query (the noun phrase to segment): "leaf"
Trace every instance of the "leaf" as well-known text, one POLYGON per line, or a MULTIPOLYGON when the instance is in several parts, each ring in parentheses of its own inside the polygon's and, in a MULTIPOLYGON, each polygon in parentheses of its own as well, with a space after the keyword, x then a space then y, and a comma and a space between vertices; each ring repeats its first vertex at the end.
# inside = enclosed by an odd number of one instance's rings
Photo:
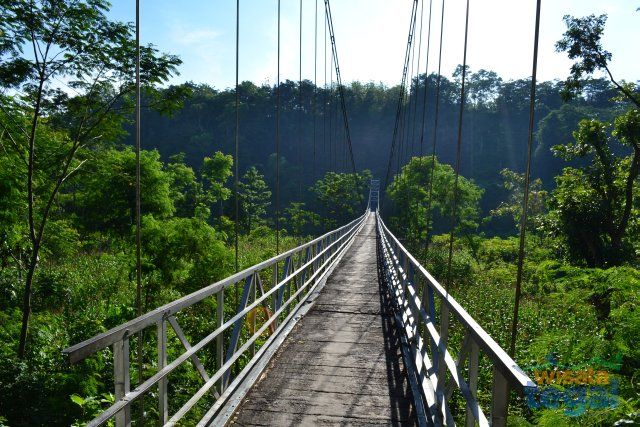
POLYGON ((81 407, 84 405, 85 401, 85 399, 80 396, 76 394, 74 394, 70 396, 71 400, 76 404, 81 407))

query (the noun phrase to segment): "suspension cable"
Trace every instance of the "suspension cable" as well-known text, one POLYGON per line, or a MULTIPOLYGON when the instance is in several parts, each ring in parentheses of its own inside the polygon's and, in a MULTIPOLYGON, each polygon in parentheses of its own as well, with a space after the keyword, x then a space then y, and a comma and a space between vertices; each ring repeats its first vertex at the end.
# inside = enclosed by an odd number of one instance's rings
POLYGON ((420 64, 422 45, 422 37, 424 28, 424 5, 425 1, 423 1, 421 5, 420 18, 419 43, 418 41, 418 54, 416 63, 417 65, 417 70, 415 74, 414 95, 414 105, 412 137, 412 144, 411 142, 412 151, 411 155, 413 156, 414 152, 414 146, 416 131, 417 116, 418 94, 420 71, 420 64))
POLYGON ((462 76, 460 98, 460 105, 458 121, 458 128, 456 152, 456 158, 455 175, 453 195, 453 203, 451 215, 448 258, 447 267, 447 279, 445 283, 445 287, 448 292, 451 280, 451 275, 454 237, 457 223, 456 217, 459 199, 459 178, 461 158, 462 135, 464 111, 466 95, 465 91, 468 36, 469 10, 470 1, 466 0, 466 6, 465 29, 462 76))
MULTIPOLYGON (((416 45, 415 40, 412 47, 410 74, 408 89, 408 99, 407 104, 405 107, 407 116, 406 129, 406 145, 405 149, 406 155, 405 155, 407 163, 410 160, 412 152, 413 142, 411 135, 411 125, 412 119, 415 123, 415 116, 412 115, 411 107, 412 99, 415 99, 414 87, 415 69, 415 62, 416 58, 415 55, 416 45)), ((417 10, 416 12, 416 18, 413 25, 414 37, 415 38, 415 34, 417 22, 417 10)))
MULTIPOLYGON (((413 35, 412 30, 417 8, 417 0, 414 0, 412 8, 407 44, 405 50, 405 57, 403 63, 403 68, 402 77, 396 112, 395 122, 390 151, 385 180, 385 190, 388 186, 394 157, 396 145, 398 138, 399 128, 402 111, 402 105, 404 100, 407 70, 410 50, 413 39, 413 35)), ((399 155, 400 149, 398 149, 398 157, 399 155)))
POLYGON ((141 101, 140 76, 140 0, 136 0, 136 72, 135 81, 136 89, 136 105, 135 109, 136 119, 136 199, 135 203, 136 231, 136 279, 137 283, 136 292, 136 303, 138 316, 142 315, 141 296, 141 229, 141 167, 140 163, 141 145, 141 115, 140 111, 141 101))
MULTIPOLYGON (((327 75, 327 45, 328 45, 326 20, 325 19, 324 32, 324 61, 323 65, 324 71, 324 79, 323 102, 323 148, 325 163, 325 171, 330 169, 330 151, 328 150, 327 137, 327 112, 328 98, 327 75)), ((326 10, 325 13, 326 16, 326 10)))
MULTIPOLYGON (((299 70, 298 93, 298 142, 297 146, 298 162, 298 167, 301 167, 302 163, 302 147, 303 143, 302 118, 303 106, 302 83, 302 19, 303 13, 302 4, 302 0, 299 0, 299 70)), ((299 202, 302 202, 302 177, 303 173, 298 173, 298 186, 299 184, 298 193, 299 191, 298 198, 299 202)))
MULTIPOLYGON (((136 0, 135 33, 136 52, 135 75, 136 104, 135 108, 136 124, 136 178, 135 182, 136 192, 135 200, 136 240, 136 304, 137 316, 141 316, 143 311, 142 304, 142 282, 141 259, 141 76, 140 69, 141 65, 140 56, 141 56, 140 39, 140 0, 136 0)), ((140 385, 143 381, 143 343, 144 337, 142 331, 138 332, 137 361, 138 382, 140 385)), ((144 418, 144 400, 140 400, 140 421, 143 422, 144 418)))
MULTIPOLYGON (((235 79, 235 113, 236 117, 235 132, 235 156, 234 160, 235 168, 234 191, 235 195, 234 200, 235 217, 234 230, 235 268, 236 274, 239 270, 238 251, 239 229, 238 231, 239 211, 239 26, 240 0, 236 0, 236 32, 235 79)), ((237 299, 237 286, 236 288, 236 301, 237 299)))
POLYGON ((425 77, 423 99, 423 105, 422 118, 420 140, 420 157, 422 157, 423 153, 424 138, 425 128, 425 123, 427 107, 428 83, 429 77, 428 73, 429 65, 430 48, 431 34, 432 12, 432 6, 433 0, 429 0, 429 15, 428 22, 427 43, 426 56, 425 73, 425 77))
MULTIPOLYGON (((238 249, 239 233, 238 227, 239 213, 239 132, 239 46, 239 27, 240 5, 240 0, 236 0, 236 32, 235 81, 235 116, 236 121, 235 126, 235 154, 234 163, 235 167, 234 180, 234 191, 235 195, 234 199, 235 218, 234 225, 235 273, 239 271, 238 249)), ((238 282, 234 286, 234 307, 238 306, 239 301, 238 282)))
POLYGON ((348 146, 352 171, 355 175, 357 169, 355 163, 352 144, 350 134, 349 121, 346 106, 343 86, 341 76, 335 38, 335 34, 332 19, 331 9, 329 0, 325 0, 325 6, 327 21, 332 48, 336 75, 336 81, 338 88, 346 137, 348 146))
POLYGON ((418 2, 414 2, 415 10, 413 14, 413 18, 411 30, 412 38, 412 45, 408 52, 409 56, 407 64, 408 70, 408 77, 405 81, 404 96, 408 97, 405 102, 403 99, 402 111, 403 110, 401 118, 399 135, 400 145, 398 152, 396 170, 396 174, 401 173, 401 167, 408 152, 409 139, 408 138, 409 133, 408 129, 410 118, 411 88, 412 84, 413 64, 413 53, 415 50, 415 32, 417 16, 417 8, 418 2), (409 67, 409 63, 411 63, 410 69, 409 67))
POLYGON ((281 32, 281 0, 278 0, 277 7, 277 75, 276 98, 276 136, 275 140, 276 156, 276 181, 275 214, 276 236, 276 254, 280 254, 279 247, 279 239, 280 229, 279 225, 280 207, 280 104, 281 100, 280 93, 280 64, 281 32))
POLYGON ((314 33, 314 75, 313 102, 313 152, 312 157, 313 161, 312 166, 312 185, 316 180, 316 155, 317 111, 317 46, 317 40, 318 30, 317 26, 318 22, 318 0, 315 0, 315 10, 314 33))
POLYGON ((533 135, 535 112, 536 86, 539 36, 540 18, 541 0, 537 0, 535 24, 535 32, 533 53, 532 76, 530 95, 529 122, 527 152, 527 162, 526 166, 522 212, 520 224, 518 263, 516 282, 514 310, 513 320, 511 333, 510 356, 514 358, 517 335, 519 308, 521 293, 521 287, 525 254, 526 224, 528 213, 531 168, 532 158, 533 135))
MULTIPOLYGON (((329 91, 329 102, 328 106, 329 114, 329 137, 328 141, 329 145, 329 169, 334 171, 334 158, 333 137, 333 69, 331 65, 329 65, 330 80, 329 91)), ((330 53, 330 64, 334 63, 333 62, 333 52, 330 53)))
POLYGON ((431 171, 429 179, 429 186, 427 208, 426 212, 427 216, 426 223, 425 252, 425 257, 429 247, 430 233, 430 223, 432 215, 433 182, 435 178, 436 148, 437 144, 437 133, 439 121, 439 112, 441 81, 442 49, 443 45, 443 33, 444 25, 445 3, 446 0, 442 0, 441 14, 439 47, 438 68, 436 83, 435 117, 434 121, 433 136, 431 160, 431 171))

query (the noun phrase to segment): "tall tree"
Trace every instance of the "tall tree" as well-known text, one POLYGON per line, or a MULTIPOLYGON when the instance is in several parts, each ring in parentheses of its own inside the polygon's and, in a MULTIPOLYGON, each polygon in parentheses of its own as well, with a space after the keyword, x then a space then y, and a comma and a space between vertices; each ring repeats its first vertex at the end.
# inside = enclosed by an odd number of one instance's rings
POLYGON ((561 225, 561 231, 566 237, 570 251, 575 258, 585 260, 587 264, 601 267, 621 264, 625 259, 625 238, 630 224, 638 216, 633 214, 637 207, 634 202, 638 184, 637 180, 640 173, 640 98, 634 84, 616 81, 608 66, 612 56, 601 44, 607 15, 580 17, 564 16, 567 29, 562 38, 556 45, 557 51, 565 51, 574 62, 570 75, 564 84, 563 94, 566 100, 575 96, 583 89, 583 77, 590 77, 596 70, 604 71, 619 92, 618 101, 624 101, 621 108, 632 107, 609 123, 598 120, 582 120, 574 134, 574 142, 554 147, 555 154, 566 160, 585 158, 590 161, 585 169, 566 168, 557 179, 558 186, 553 195, 552 205, 561 225), (615 147, 614 142, 622 145, 622 149, 615 147))
MULTIPOLYGON (((391 222, 398 229, 403 231, 403 235, 415 243, 424 242, 424 238, 431 237, 426 235, 427 230, 434 230, 433 223, 436 218, 449 218, 453 211, 453 194, 455 175, 453 168, 449 165, 440 163, 436 157, 433 169, 430 156, 412 158, 402 169, 400 174, 395 177, 388 190, 389 197, 394 201, 394 210, 391 222), (433 186, 430 200, 430 182, 433 178, 433 186), (433 212, 426 212, 430 205, 433 212)), ((479 201, 483 192, 473 181, 460 176, 458 186, 458 206, 456 210, 458 228, 462 233, 477 229, 479 212, 479 201)))
POLYGON ((267 208, 270 204, 270 199, 272 194, 264 180, 264 176, 254 167, 250 167, 239 182, 239 192, 241 207, 243 218, 242 222, 248 233, 263 220, 267 208))
POLYGON ((327 172, 323 178, 317 181, 311 189, 315 194, 320 206, 320 211, 327 228, 333 228, 338 225, 342 225, 353 219, 360 214, 368 190, 371 177, 370 171, 366 170, 361 173, 354 174, 350 173, 327 172))
POLYGON ((636 202, 636 196, 639 190, 638 178, 640 171, 640 111, 633 109, 615 119, 613 124, 596 120, 582 120, 574 134, 575 142, 554 147, 555 154, 565 159, 584 158, 589 160, 588 166, 584 168, 567 167, 556 179, 557 187, 553 192, 551 203, 552 213, 558 222, 558 233, 565 236, 570 253, 575 260, 584 261, 590 266, 607 267, 622 264, 631 254, 630 242, 626 239, 628 230, 631 224, 638 221, 639 208, 636 202), (632 156, 615 155, 621 151, 620 146, 632 149, 632 156))
POLYGON ((570 74, 564 84, 563 97, 568 100, 574 97, 581 92, 584 82, 583 77, 592 75, 597 70, 604 71, 617 89, 631 102, 640 109, 640 96, 635 90, 635 85, 631 83, 619 82, 613 76, 608 64, 612 57, 611 53, 603 48, 601 40, 608 15, 604 14, 599 16, 591 15, 580 18, 567 15, 563 18, 567 27, 562 39, 556 43, 556 50, 560 52, 566 52, 569 58, 575 61, 571 68, 570 74))
MULTIPOLYGON (((501 202, 499 206, 491 211, 491 216, 500 217, 506 216, 511 217, 516 225, 520 223, 522 212, 522 204, 524 189, 524 175, 508 169, 502 169, 501 173, 504 188, 508 191, 508 200, 501 202)), ((541 226, 546 209, 546 205, 548 193, 543 187, 541 179, 533 179, 530 185, 527 222, 526 226, 528 232, 535 233, 541 226)))
MULTIPOLYGON (((29 124, 17 134, 12 135, 25 158, 26 174, 25 183, 28 208, 27 219, 30 244, 23 302, 23 318, 18 351, 19 356, 24 357, 31 306, 32 287, 46 226, 57 196, 63 184, 82 167, 83 161, 77 161, 78 151, 102 139, 116 138, 122 131, 122 125, 130 111, 136 55, 133 24, 110 21, 106 16, 110 3, 106 0, 31 0, 7 2, 3 4, 0 22, 0 85, 14 90, 21 95, 16 97, 21 108, 21 116, 8 119, 20 122, 26 120, 29 124), (60 140, 50 156, 42 156, 39 152, 43 145, 38 123, 43 120, 67 131, 67 137, 60 140), (45 162, 49 162, 51 174, 46 177, 44 184, 35 181, 38 169, 46 167, 45 162)), ((153 99, 157 93, 152 90, 153 86, 166 81, 175 71, 180 62, 175 56, 161 55, 151 46, 141 48, 142 81, 148 98, 153 99)))

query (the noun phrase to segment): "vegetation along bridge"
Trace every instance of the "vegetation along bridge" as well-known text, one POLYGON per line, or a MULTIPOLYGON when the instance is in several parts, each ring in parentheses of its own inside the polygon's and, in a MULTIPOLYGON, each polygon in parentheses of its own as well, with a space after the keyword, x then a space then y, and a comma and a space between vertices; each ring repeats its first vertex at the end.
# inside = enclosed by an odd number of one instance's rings
MULTIPOLYGON (((136 0, 136 25, 113 24, 105 14, 110 6, 106 0, 6 2, 0 9, 0 175, 0 220, 16 225, 0 231, 0 306, 13 326, 0 328, 0 355, 16 354, 0 372, 0 425, 67 425, 71 419, 89 426, 332 425, 506 426, 508 414, 555 423, 558 404, 536 412, 555 388, 537 386, 513 359, 541 362, 543 358, 561 371, 554 354, 570 346, 578 367, 588 366, 589 347, 599 348, 590 357, 626 352, 618 358, 636 369, 637 290, 615 275, 605 277, 604 268, 634 265, 615 274, 638 279, 638 178, 640 174, 640 101, 636 85, 616 82, 606 65, 611 56, 600 44, 604 17, 564 18, 569 30, 555 47, 575 61, 565 91, 578 90, 583 77, 606 69, 613 85, 594 98, 624 97, 629 111, 608 124, 593 120, 581 123, 573 144, 554 149, 563 157, 598 156, 588 168, 564 168, 554 195, 555 216, 542 218, 547 193, 540 182, 531 180, 541 0, 536 3, 531 78, 500 94, 466 75, 470 0, 463 0, 464 48, 453 82, 441 74, 445 0, 432 21, 439 22, 439 46, 431 45, 432 0, 412 0, 400 86, 382 92, 392 94, 390 108, 373 105, 377 96, 355 96, 342 83, 330 1, 324 0, 324 89, 318 85, 318 1, 314 1, 314 83, 302 80, 303 1, 299 0, 299 82, 286 81, 281 101, 281 0, 269 7, 277 8, 277 79, 273 87, 239 83, 240 0, 236 0, 235 88, 220 92, 193 84, 152 89, 168 82, 181 61, 140 44, 140 0, 136 0), (524 174, 502 170, 510 197, 496 209, 513 217, 519 238, 490 241, 483 235, 466 234, 465 227, 478 231, 480 188, 461 175, 461 160, 481 150, 462 148, 463 139, 478 139, 487 146, 502 133, 520 145, 503 156, 523 159, 524 174), (203 133, 185 138, 205 157, 200 168, 187 166, 183 154, 173 155, 165 166, 160 153, 141 150, 141 110, 145 100, 164 112, 178 110, 195 91, 224 113, 209 117, 195 100, 183 116, 203 133), (389 155, 368 165, 381 180, 355 161, 347 108, 359 97, 362 108, 388 115, 389 155), (552 331, 534 353, 515 351, 523 280, 533 276, 533 263, 546 263, 536 308, 527 307, 522 343, 532 349, 535 329, 552 331), (454 247, 467 238, 479 266, 476 241, 487 245, 486 263, 469 273, 468 285, 452 290, 469 312, 451 296, 449 286, 457 285, 455 261, 468 255, 454 247), (474 126, 492 115, 519 118, 524 124, 518 138, 511 123, 462 138, 465 108, 475 108, 474 126), (547 227, 533 245, 553 247, 525 264, 526 231, 547 227), (568 322, 557 308, 541 309, 549 301, 564 299, 566 293, 581 304, 568 322), (129 118, 136 125, 128 148, 114 147, 129 118), (438 138, 449 137, 448 156, 436 157, 438 138), (626 146, 627 158, 607 146, 615 138, 626 146), (204 152, 225 138, 228 154, 204 152), (437 72, 429 74, 429 49, 437 53, 437 72), (255 122, 252 136, 241 135, 241 122, 255 122), (576 282, 554 283, 559 275, 576 275, 576 282), (581 274, 567 259, 593 267, 581 274), (263 142, 273 129, 275 147, 263 142), (38 388, 49 379, 59 388, 38 388), (426 60, 420 62, 425 31, 426 60), (613 282, 610 289, 590 279, 613 282), (111 262, 109 270, 90 268, 111 262), (520 107, 503 107, 504 98, 520 107), (584 285, 585 293, 570 293, 584 285), (510 344, 507 352, 497 342, 510 344)), ((625 417, 637 403, 630 368, 616 398, 625 417)), ((504 158, 479 157, 488 192, 495 190, 492 164, 502 165, 504 158)), ((361 150, 375 151, 366 141, 378 128, 353 125, 363 134, 361 150)), ((567 391, 561 398, 562 405, 586 404, 567 391)), ((172 129, 170 124, 147 133, 158 136, 172 129)), ((586 400, 589 380, 576 389, 586 400)), ((481 152, 501 155, 501 144, 481 152)))
MULTIPOLYGON (((72 365, 110 347, 113 361, 114 402, 87 424, 92 427, 115 421, 116 427, 145 424, 155 416, 161 425, 313 425, 323 423, 341 424, 464 425, 506 426, 510 393, 526 395, 537 387, 509 356, 448 293, 387 228, 379 213, 380 181, 371 180, 368 204, 360 218, 281 254, 279 238, 280 192, 279 171, 276 167, 275 200, 276 256, 144 314, 138 309, 138 317, 62 351, 72 365), (181 325, 193 310, 209 311, 216 322, 196 338, 185 333, 181 325), (193 369, 200 384, 192 394, 178 393, 180 387, 172 387, 172 376, 193 369), (138 358, 137 363, 130 363, 132 341, 138 358), (137 385, 132 387, 131 373, 137 364, 137 385), (155 358, 156 364, 144 367, 144 359, 155 358)), ((403 127, 404 100, 419 4, 414 0, 412 11, 397 114, 385 184, 387 188, 394 157, 400 161, 403 140, 410 132, 403 127)), ((357 176, 329 1, 325 0, 325 15, 344 128, 343 150, 344 166, 357 176)), ((141 289, 140 268, 140 178, 137 186, 138 293, 141 289)), ((276 163, 279 167, 280 106, 278 69, 276 116, 276 163)), ((238 171, 239 93, 236 88, 236 214, 237 218, 238 171)), ((466 44, 460 98, 465 99, 466 44)), ((458 154, 460 150, 463 101, 459 121, 458 154)), ((140 125, 140 99, 137 95, 137 129, 140 125)), ((140 94, 140 65, 138 60, 136 86, 140 94)), ((452 222, 449 263, 451 269, 451 248, 455 226, 452 222)), ((458 187, 459 153, 454 187, 458 187)), ((454 189, 453 200, 455 214, 458 193, 454 189)), ((236 265, 238 253, 236 224, 236 265)), ((278 43, 280 39, 280 23, 278 19, 278 43)))
POLYGON ((327 422, 357 424, 453 425, 462 408, 467 425, 506 425, 509 389, 524 394, 536 385, 499 346, 398 241, 383 222, 377 211, 377 185, 373 183, 368 210, 359 218, 320 237, 64 350, 72 364, 112 346, 116 401, 88 425, 100 425, 115 417, 117 427, 131 425, 131 407, 146 394, 156 396, 159 419, 162 425, 196 422, 200 425, 295 425, 327 422), (135 334, 147 328, 155 330, 158 371, 132 390, 130 384, 129 341, 135 334), (195 344, 188 341, 178 322, 181 313, 209 300, 216 301, 216 328, 195 344), (169 384, 172 373, 189 366, 197 371, 203 386, 174 413, 169 413, 169 384), (480 352, 490 363, 482 365, 492 382, 489 408, 482 409, 477 393, 480 376, 480 352), (242 286, 242 295, 236 313, 223 312, 225 291, 242 286), (214 372, 207 372, 198 356, 214 346, 218 356, 214 372), (452 331, 462 332, 462 340, 449 340, 452 331), (181 352, 169 348, 170 344, 183 346, 181 352))

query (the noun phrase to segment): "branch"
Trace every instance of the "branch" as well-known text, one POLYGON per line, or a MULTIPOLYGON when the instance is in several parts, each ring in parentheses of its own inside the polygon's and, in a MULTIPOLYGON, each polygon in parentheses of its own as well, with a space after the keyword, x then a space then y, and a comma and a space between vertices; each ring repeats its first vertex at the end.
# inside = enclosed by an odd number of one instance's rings
POLYGON ((77 142, 86 137, 102 122, 107 115, 112 109, 113 104, 124 95, 127 91, 120 92, 109 101, 102 106, 101 109, 104 109, 103 113, 99 116, 95 123, 89 127, 86 131, 81 134, 78 134, 75 140, 77 142))
POLYGON ((80 147, 80 145, 76 144, 70 150, 62 170, 62 172, 58 178, 55 185, 48 198, 43 213, 41 221, 38 227, 37 235, 34 236, 34 247, 39 246, 44 234, 45 226, 55 199, 62 184, 74 171, 69 172, 69 169, 77 151, 80 147))
POLYGON ((13 251, 9 250, 7 251, 9 255, 16 263, 21 270, 25 270, 25 268, 23 264, 20 260, 20 259, 15 256, 12 252, 13 251))
POLYGON ((13 122, 13 124, 17 126, 22 132, 27 139, 29 136, 29 134, 25 128, 20 125, 20 124, 15 122, 7 110, 6 111, 1 102, 0 105, 0 109, 6 116, 9 119, 13 122))
POLYGON ((639 108, 640 108, 640 100, 635 97, 634 95, 621 85, 614 79, 612 74, 608 67, 608 66, 605 65, 604 67, 609 76, 610 79, 613 84, 632 102, 639 108))
POLYGON ((29 30, 31 35, 32 46, 34 55, 35 62, 36 60, 36 65, 39 69, 40 65, 40 61, 39 61, 37 52, 39 52, 42 57, 42 52, 40 48, 39 43, 37 43, 35 33, 33 27, 34 8, 33 10, 34 4, 32 0, 30 3, 30 7, 32 22, 30 24, 29 30))
POLYGON ((622 218, 619 226, 616 231, 616 238, 621 239, 628 225, 629 220, 633 203, 633 189, 634 183, 640 172, 640 146, 634 144, 634 154, 628 177, 627 177, 625 189, 625 205, 622 218))
POLYGON ((87 160, 86 158, 79 163, 79 165, 69 172, 62 178, 61 183, 65 182, 65 181, 78 171, 87 160))
MULTIPOLYGON (((2 134, 0 136, 0 145, 1 143, 5 133, 5 131, 9 138, 9 139, 18 155, 23 162, 24 162, 25 166, 28 166, 28 162, 18 143, 17 143, 4 123, 0 122, 3 128, 2 130, 2 134)), ((4 149, 4 144, 3 147, 4 149)))
MULTIPOLYGON (((97 85, 99 79, 103 73, 104 69, 106 68, 106 64, 103 64, 102 68, 100 69, 92 83, 89 91, 87 95, 85 96, 87 100, 92 96, 95 89, 97 85)), ((83 117, 77 129, 76 134, 76 142, 77 142, 82 132, 84 125, 88 119, 89 115, 89 106, 87 103, 83 117)))

